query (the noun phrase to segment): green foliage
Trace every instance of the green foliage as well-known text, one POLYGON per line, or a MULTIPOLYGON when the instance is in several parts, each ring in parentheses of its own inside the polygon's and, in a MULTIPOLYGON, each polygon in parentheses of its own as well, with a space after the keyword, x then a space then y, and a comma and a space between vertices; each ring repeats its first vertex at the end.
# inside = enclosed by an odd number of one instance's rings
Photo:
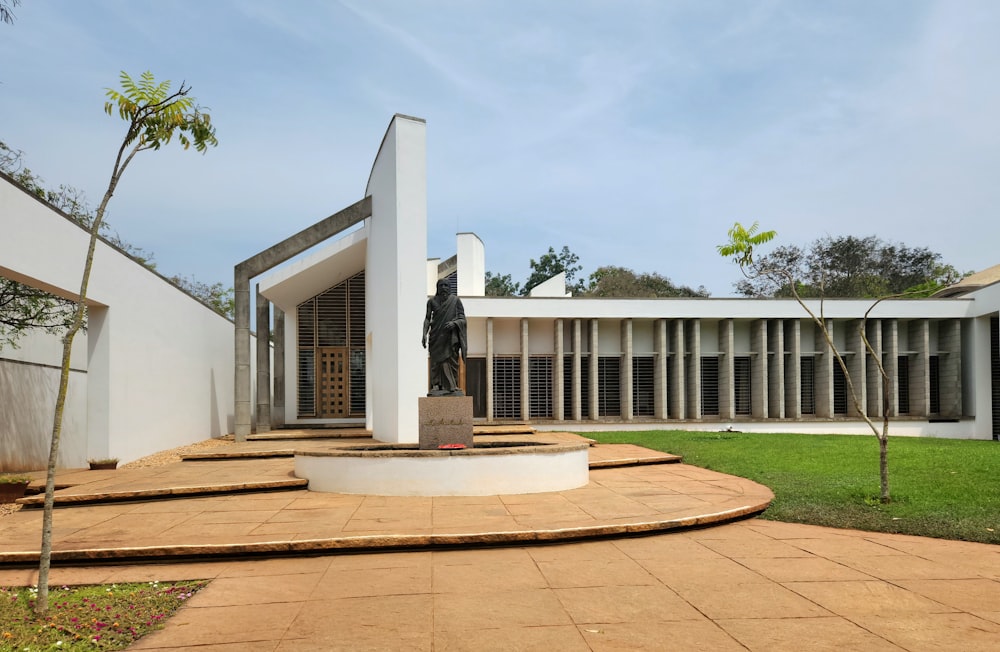
POLYGON ((123 70, 120 74, 121 92, 114 89, 106 89, 105 112, 110 116, 116 111, 120 117, 131 124, 123 142, 125 148, 135 144, 138 150, 157 149, 170 142, 175 135, 186 150, 192 145, 200 152, 206 152, 207 148, 218 144, 209 114, 203 112, 188 95, 189 88, 182 82, 178 91, 171 93, 169 79, 157 84, 151 72, 143 72, 137 83, 123 70))
POLYGON ((729 241, 717 247, 719 254, 725 257, 732 258, 734 262, 744 269, 753 265, 754 261, 755 248, 772 240, 778 233, 773 230, 759 232, 759 223, 755 221, 750 227, 745 227, 737 221, 728 231, 729 241))
POLYGON ((42 329, 59 336, 68 329, 72 321, 75 308, 75 303, 29 286, 0 276, 0 350, 7 348, 17 348, 19 339, 30 329, 42 329))
POLYGON ((875 236, 860 238, 852 236, 826 237, 815 240, 807 247, 783 246, 764 256, 755 256, 751 264, 761 273, 748 276, 736 284, 737 291, 744 296, 763 297, 793 297, 791 283, 796 283, 795 290, 803 298, 836 297, 873 298, 897 295, 926 296, 959 280, 964 276, 953 267, 940 262, 941 256, 926 248, 912 247, 899 243, 886 242, 875 236))
POLYGON ((540 256, 538 260, 531 259, 529 265, 532 271, 521 290, 521 294, 526 296, 533 288, 561 272, 565 272, 567 289, 580 293, 585 290, 582 279, 574 283, 577 272, 583 269, 578 263, 580 258, 570 251, 568 246, 563 246, 561 251, 557 253, 551 245, 546 253, 540 256))
POLYGON ((169 280, 220 314, 232 319, 234 318, 235 309, 234 288, 225 286, 220 281, 210 285, 197 280, 193 277, 171 276, 169 280))
POLYGON ((512 281, 511 274, 503 275, 495 274, 489 271, 485 272, 485 292, 486 296, 513 296, 518 294, 520 290, 520 284, 512 281))
POLYGON ((702 286, 696 290, 686 286, 675 286, 668 278, 656 273, 637 273, 630 269, 616 266, 603 266, 594 271, 589 277, 589 284, 584 295, 594 297, 634 297, 638 298, 659 297, 709 297, 709 292, 702 286))
POLYGON ((1000 544, 1000 485, 994 479, 1000 461, 1000 446, 991 441, 904 437, 893 439, 894 495, 892 503, 882 503, 878 484, 877 439, 863 436, 670 431, 586 433, 601 443, 630 443, 683 456, 686 463, 753 480, 771 488, 776 498, 762 517, 772 520, 1000 544))
POLYGON ((11 10, 20 4, 20 0, 0 0, 0 21, 9 24, 13 23, 15 17, 11 10))
POLYGON ((32 587, 0 587, 0 652, 30 650, 59 650, 82 651, 125 649, 144 635, 163 628, 166 621, 193 595, 206 586, 208 582, 200 581, 158 582, 78 586, 64 586, 52 592, 52 608, 47 617, 39 618, 33 612, 38 590, 32 587))

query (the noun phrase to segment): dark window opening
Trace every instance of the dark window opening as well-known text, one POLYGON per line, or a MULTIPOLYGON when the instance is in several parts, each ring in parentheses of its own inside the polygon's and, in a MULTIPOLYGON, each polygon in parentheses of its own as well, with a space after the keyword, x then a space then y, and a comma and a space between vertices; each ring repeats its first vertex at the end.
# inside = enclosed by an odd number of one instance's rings
POLYGON ((706 356, 701 358, 701 411, 702 415, 719 415, 719 361, 717 356, 706 356))

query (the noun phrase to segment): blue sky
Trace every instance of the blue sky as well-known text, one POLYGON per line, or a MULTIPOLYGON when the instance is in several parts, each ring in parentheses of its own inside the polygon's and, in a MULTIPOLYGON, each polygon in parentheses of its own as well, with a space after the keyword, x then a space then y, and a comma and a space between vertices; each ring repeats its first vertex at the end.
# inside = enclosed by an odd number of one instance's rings
POLYGON ((475 231, 487 245, 487 269, 525 279, 529 259, 565 244, 579 255, 585 274, 609 264, 666 275, 678 284, 706 286, 714 296, 730 296, 739 271, 714 251, 736 220, 777 230, 782 244, 804 244, 824 235, 871 235, 933 249, 961 270, 979 270, 1000 262, 997 210, 1000 205, 1000 3, 990 0, 868 0, 829 2, 742 0, 507 0, 503 2, 394 0, 174 0, 154 3, 131 0, 22 0, 13 25, 0 25, 0 139, 25 153, 27 165, 51 185, 68 184, 84 190, 94 205, 104 191, 124 124, 103 114, 104 88, 117 85, 119 70, 190 83, 200 103, 210 108, 221 144, 204 156, 175 147, 136 158, 112 201, 108 219, 124 239, 153 253, 161 272, 232 284, 232 265, 361 198, 378 144, 394 112, 425 118, 428 126, 428 256, 453 255, 456 231, 475 231))

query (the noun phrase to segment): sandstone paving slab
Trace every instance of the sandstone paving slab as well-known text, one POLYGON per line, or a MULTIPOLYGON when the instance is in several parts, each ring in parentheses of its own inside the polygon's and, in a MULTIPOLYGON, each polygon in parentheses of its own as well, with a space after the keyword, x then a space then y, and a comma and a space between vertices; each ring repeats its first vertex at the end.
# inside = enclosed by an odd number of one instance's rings
POLYGON ((601 586, 554 589, 555 593, 575 624, 680 621, 699 620, 703 618, 700 612, 675 592, 661 584, 651 585, 601 586))
POLYGON ((706 619, 698 621, 642 621, 619 623, 589 623, 577 626, 593 652, 627 652, 637 650, 671 650, 699 652, 746 652, 746 648, 716 624, 706 619))
POLYGON ((459 651, 522 650, 550 650, 562 652, 591 652, 592 649, 581 632, 573 625, 558 625, 554 626, 539 626, 512 628, 490 628, 455 630, 435 630, 434 635, 434 650, 459 651))
POLYGON ((657 585, 661 582, 639 563, 631 559, 599 559, 595 560, 562 560, 536 561, 538 568, 551 588, 575 588, 601 586, 628 586, 657 585))
POLYGON ((783 586, 769 581, 761 581, 747 584, 730 584, 716 585, 671 583, 671 587, 677 591, 678 595, 692 605, 701 613, 714 620, 741 618, 802 618, 832 616, 833 612, 813 600, 783 586))
POLYGON ((837 561, 815 556, 803 557, 734 557, 733 561, 775 582, 800 581, 820 581, 871 580, 876 578, 837 561))
POLYGON ((1000 625, 990 622, 967 613, 943 613, 915 614, 911 613, 887 615, 855 615, 850 619, 860 626, 910 652, 955 652, 988 651, 1000 649, 1000 625))
POLYGON ((883 616, 918 613, 925 614, 954 612, 958 610, 943 603, 890 583, 876 580, 862 581, 814 582, 785 582, 783 586, 805 597, 833 613, 843 616, 876 615, 883 616))
POLYGON ((842 652, 854 650, 869 652, 906 652, 905 649, 874 634, 842 617, 827 617, 793 618, 731 619, 719 619, 717 625, 748 649, 755 652, 800 652, 805 649, 814 652, 842 652))
POLYGON ((894 583, 912 592, 959 610, 971 612, 991 606, 1000 608, 1000 581, 982 578, 972 579, 936 579, 898 580, 894 583))
POLYGON ((514 629, 524 627, 537 627, 573 625, 572 620, 553 590, 546 589, 525 589, 507 592, 443 593, 433 593, 434 629, 438 631, 477 630, 487 628, 514 629))
POLYGON ((308 603, 308 609, 301 610, 287 628, 284 645, 293 645, 299 638, 314 647, 300 647, 296 649, 335 650, 394 649, 399 650, 430 650, 433 642, 432 635, 435 615, 432 595, 427 594, 345 598, 326 600, 313 600, 308 603))
POLYGON ((270 641, 276 643, 282 640, 289 626, 302 611, 306 601, 263 603, 237 606, 199 607, 195 601, 197 594, 190 602, 172 616, 169 627, 144 637, 130 646, 129 650, 152 650, 157 649, 174 650, 212 645, 241 645, 246 646, 270 641))

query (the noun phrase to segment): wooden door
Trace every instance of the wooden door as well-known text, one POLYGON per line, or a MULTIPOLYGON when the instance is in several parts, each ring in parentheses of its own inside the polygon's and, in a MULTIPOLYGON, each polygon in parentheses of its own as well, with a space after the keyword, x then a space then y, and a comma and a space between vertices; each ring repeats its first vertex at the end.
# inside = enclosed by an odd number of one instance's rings
POLYGON ((343 418, 349 416, 349 376, 348 349, 344 347, 324 347, 319 349, 319 393, 318 418, 343 418))

